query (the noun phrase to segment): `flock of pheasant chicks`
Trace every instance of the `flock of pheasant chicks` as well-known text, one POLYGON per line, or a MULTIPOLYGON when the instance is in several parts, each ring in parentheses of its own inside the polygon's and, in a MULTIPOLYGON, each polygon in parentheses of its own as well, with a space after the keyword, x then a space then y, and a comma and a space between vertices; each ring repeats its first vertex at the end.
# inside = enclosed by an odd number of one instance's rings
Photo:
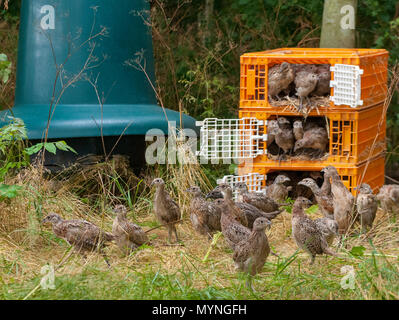
MULTIPOLYGON (((192 186, 187 190, 192 196, 190 207, 190 220, 195 231, 210 238, 216 232, 221 231, 228 246, 234 251, 233 258, 238 270, 254 275, 261 271, 271 250, 265 230, 271 226, 271 221, 280 214, 291 187, 285 185, 291 180, 286 175, 278 175, 272 184, 266 187, 265 194, 249 192, 246 183, 236 183, 235 188, 238 193, 238 201, 233 201, 233 191, 229 184, 220 184, 205 197, 198 186, 192 186)), ((369 185, 363 184, 358 187, 358 195, 355 199, 342 182, 335 167, 329 166, 322 170, 324 177, 323 185, 319 187, 313 178, 305 178, 297 184, 310 188, 324 217, 314 220, 310 219, 304 211, 313 204, 305 197, 298 197, 293 205, 292 216, 292 235, 297 245, 310 255, 312 265, 316 256, 323 254, 339 256, 329 247, 336 236, 344 235, 356 221, 360 222, 363 232, 370 229, 375 218, 379 200, 384 211, 389 213, 399 209, 399 185, 384 185, 378 195, 374 195, 369 185)), ((111 233, 105 232, 94 224, 84 220, 64 220, 53 212, 43 219, 43 223, 50 222, 56 236, 65 239, 78 252, 96 251, 102 254, 109 267, 107 258, 103 250, 108 242, 113 241, 127 254, 149 241, 147 234, 142 228, 127 219, 127 209, 122 205, 117 205, 114 209, 116 214, 111 233)), ((176 226, 181 220, 181 212, 179 206, 169 195, 161 178, 156 178, 151 185, 156 187, 153 208, 157 220, 168 229, 170 243, 173 234, 179 242, 176 226)))
POLYGON ((300 120, 294 120, 293 123, 285 117, 280 117, 276 120, 268 120, 267 132, 268 136, 267 144, 268 150, 272 151, 272 147, 276 145, 278 148, 279 159, 281 160, 285 159, 287 155, 305 155, 311 158, 320 158, 326 153, 329 140, 328 132, 325 127, 321 126, 316 122, 311 120, 306 121, 300 120), (281 150, 284 152, 281 154, 281 150))
POLYGON ((279 93, 283 93, 285 97, 295 94, 299 97, 300 101, 299 111, 301 111, 303 107, 303 100, 305 97, 310 104, 309 96, 322 96, 330 94, 330 81, 331 79, 330 64, 324 64, 317 65, 311 64, 292 64, 285 62, 281 63, 283 64, 275 65, 269 69, 268 76, 268 94, 270 102, 274 96, 280 101, 279 93))

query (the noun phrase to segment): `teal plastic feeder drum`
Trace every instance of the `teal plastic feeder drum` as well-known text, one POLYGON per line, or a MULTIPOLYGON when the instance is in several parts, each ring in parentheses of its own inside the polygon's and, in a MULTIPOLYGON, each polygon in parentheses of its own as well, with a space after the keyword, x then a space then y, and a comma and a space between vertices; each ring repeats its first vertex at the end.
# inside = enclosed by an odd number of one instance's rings
MULTIPOLYGON (((48 135, 49 139, 97 137, 119 137, 122 133, 126 136, 144 136, 148 130, 155 128, 168 132, 168 121, 174 121, 179 128, 180 120, 180 113, 168 109, 164 110, 158 106, 155 93, 150 82, 155 85, 155 79, 151 29, 144 21, 149 19, 149 3, 145 0, 23 0, 22 4, 17 73, 16 101, 11 114, 24 120, 30 140, 40 140, 44 138, 49 116, 51 120, 48 135), (138 65, 145 66, 145 73, 138 65)), ((196 129, 194 119, 184 114, 183 119, 184 128, 196 129)), ((11 112, 7 111, 0 113, 0 127, 4 124, 11 112)))

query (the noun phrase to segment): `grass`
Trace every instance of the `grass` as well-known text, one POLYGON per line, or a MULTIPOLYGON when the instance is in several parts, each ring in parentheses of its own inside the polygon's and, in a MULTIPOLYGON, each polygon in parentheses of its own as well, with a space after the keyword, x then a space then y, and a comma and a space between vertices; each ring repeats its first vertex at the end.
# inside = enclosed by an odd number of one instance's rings
MULTIPOLYGON (((155 221, 150 200, 154 192, 147 187, 147 182, 157 175, 169 176, 168 186, 183 209, 183 223, 179 224, 178 231, 183 245, 167 245, 167 230, 160 228, 150 232, 151 243, 125 258, 113 243, 106 249, 113 268, 108 268, 101 257, 95 254, 89 255, 86 260, 78 255, 72 255, 63 266, 55 271, 55 289, 44 290, 39 285, 43 276, 40 272, 42 267, 48 264, 57 266, 70 248, 68 244, 54 236, 50 228, 41 226, 39 221, 44 214, 51 211, 59 212, 66 218, 84 218, 110 231, 113 219, 111 193, 104 196, 97 195, 97 206, 83 200, 73 192, 74 186, 65 186, 54 191, 52 181, 40 179, 38 169, 30 168, 8 181, 24 186, 25 191, 17 198, 0 204, 0 299, 114 299, 395 299, 399 299, 398 231, 399 223, 378 212, 375 226, 370 233, 371 241, 364 236, 351 236, 347 242, 347 248, 340 251, 342 258, 319 256, 311 267, 308 256, 297 248, 291 237, 291 213, 285 212, 273 221, 272 229, 267 232, 272 249, 281 257, 269 256, 262 272, 254 278, 254 293, 245 287, 246 275, 237 273, 232 262, 232 253, 221 237, 211 250, 207 260, 203 262, 212 242, 195 233, 188 218, 188 200, 185 194, 176 190, 184 190, 179 184, 189 184, 190 180, 178 180, 179 168, 175 167, 175 172, 150 172, 143 176, 141 190, 128 216, 146 230, 158 225, 155 221), (343 276, 340 269, 346 265, 352 266, 356 272, 355 289, 344 290, 340 283, 343 276), (364 247, 365 251, 354 255, 350 253, 352 247, 364 247)), ((133 185, 126 192, 134 193, 138 185, 133 185)), ((196 180, 201 174, 195 170, 187 170, 196 175, 196 180)), ((320 215, 312 209, 311 217, 315 218, 320 215)), ((115 178, 118 172, 106 171, 115 178)))

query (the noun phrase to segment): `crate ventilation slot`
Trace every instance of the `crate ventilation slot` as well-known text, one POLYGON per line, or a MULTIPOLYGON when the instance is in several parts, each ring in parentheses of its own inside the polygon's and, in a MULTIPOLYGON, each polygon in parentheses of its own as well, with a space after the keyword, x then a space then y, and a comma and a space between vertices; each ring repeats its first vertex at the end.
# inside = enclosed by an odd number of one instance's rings
POLYGON ((196 124, 201 127, 200 134, 200 151, 197 152, 197 155, 209 160, 240 159, 248 159, 255 158, 259 155, 265 154, 265 152, 260 146, 260 141, 267 141, 267 134, 259 134, 261 126, 267 121, 262 121, 255 118, 229 119, 223 119, 209 118, 196 124))
POLYGON ((330 83, 330 87, 334 88, 334 95, 330 98, 334 103, 336 105, 348 105, 353 108, 363 105, 363 101, 361 99, 361 76, 364 71, 357 66, 353 65, 337 64, 329 69, 334 72, 334 79, 330 83))
POLYGON ((266 176, 258 173, 251 173, 249 174, 240 176, 230 175, 225 176, 221 179, 217 180, 217 183, 220 184, 225 183, 229 184, 233 191, 233 196, 234 200, 237 200, 238 196, 238 192, 234 190, 236 184, 242 182, 246 183, 250 192, 265 193, 265 187, 263 187, 262 182, 266 180, 266 176))

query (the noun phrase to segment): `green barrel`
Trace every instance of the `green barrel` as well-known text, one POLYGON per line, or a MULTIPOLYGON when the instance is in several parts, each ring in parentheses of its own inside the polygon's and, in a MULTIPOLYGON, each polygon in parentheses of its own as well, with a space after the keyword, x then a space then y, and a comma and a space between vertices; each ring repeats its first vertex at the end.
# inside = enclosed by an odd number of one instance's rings
MULTIPOLYGON (((148 25, 150 8, 147 0, 22 0, 17 77, 16 99, 12 114, 16 117, 22 118, 27 126, 29 139, 43 139, 50 113, 51 120, 48 139, 89 137, 129 135, 145 135, 149 129, 158 128, 167 133, 168 121, 175 121, 179 127, 180 113, 168 109, 164 110, 158 106, 156 96, 150 81, 155 85, 155 80, 151 30, 148 25), (145 67, 145 72, 141 71, 136 62, 145 67), (128 65, 129 59, 137 68, 128 65)), ((184 127, 195 129, 195 120, 184 114, 183 119, 184 127)), ((11 112, 7 111, 0 113, 0 127, 4 124, 11 112)))

